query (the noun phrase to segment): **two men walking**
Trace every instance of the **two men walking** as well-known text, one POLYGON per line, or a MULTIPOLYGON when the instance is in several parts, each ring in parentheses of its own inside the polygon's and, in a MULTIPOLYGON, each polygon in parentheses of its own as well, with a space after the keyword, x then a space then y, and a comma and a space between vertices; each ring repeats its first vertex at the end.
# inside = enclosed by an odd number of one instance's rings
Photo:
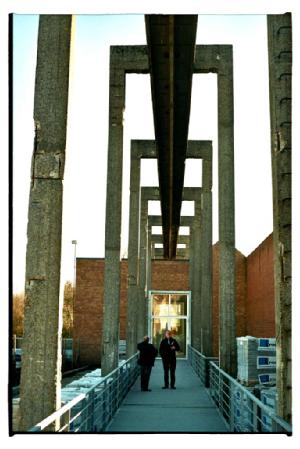
MULTIPOLYGON (((164 386, 161 388, 166 389, 170 385, 172 389, 176 389, 175 384, 176 356, 176 351, 180 350, 179 345, 175 339, 173 339, 170 332, 166 330, 164 339, 160 342, 159 353, 162 358, 164 373, 164 386), (170 383, 169 380, 169 373, 170 375, 170 383)), ((151 391, 149 388, 149 383, 152 367, 154 364, 155 358, 158 352, 156 348, 149 342, 149 337, 145 336, 143 341, 137 345, 137 348, 140 352, 138 363, 141 367, 141 391, 151 391)))

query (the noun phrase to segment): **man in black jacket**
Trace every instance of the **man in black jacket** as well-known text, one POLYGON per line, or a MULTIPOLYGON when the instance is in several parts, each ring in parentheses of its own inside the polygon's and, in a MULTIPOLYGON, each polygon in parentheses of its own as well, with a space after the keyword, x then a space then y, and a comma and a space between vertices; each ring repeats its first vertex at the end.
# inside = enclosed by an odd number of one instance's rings
POLYGON ((169 371, 170 373, 170 379, 171 389, 176 389, 175 384, 176 357, 176 351, 179 351, 180 349, 178 342, 172 338, 170 331, 165 331, 165 338, 161 341, 159 351, 160 356, 161 354, 163 364, 164 372, 164 384, 163 389, 167 389, 169 386, 169 371))
POLYGON ((141 367, 141 391, 152 391, 148 388, 149 384, 149 381, 152 368, 154 365, 155 358, 158 352, 156 348, 149 342, 149 337, 145 336, 143 341, 137 345, 137 348, 140 352, 139 356, 138 363, 141 367))

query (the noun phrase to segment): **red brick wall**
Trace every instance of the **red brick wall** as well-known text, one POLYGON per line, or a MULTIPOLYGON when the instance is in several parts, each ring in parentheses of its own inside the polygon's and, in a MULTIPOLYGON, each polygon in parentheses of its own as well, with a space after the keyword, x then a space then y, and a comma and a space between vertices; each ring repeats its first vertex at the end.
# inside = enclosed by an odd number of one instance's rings
MULTIPOLYGON (((275 335, 274 298, 273 263, 273 247, 272 236, 269 236, 255 251, 246 258, 236 250, 237 311, 236 315, 237 323, 237 336, 250 335, 261 337, 271 337, 275 335)), ((76 287, 76 296, 74 312, 74 339, 80 339, 80 365, 89 364, 100 365, 102 325, 104 268, 104 259, 79 258, 77 262, 76 287)), ((158 260, 152 263, 152 282, 151 289, 156 290, 189 290, 189 263, 185 261, 170 261, 158 260)), ((215 244, 213 249, 213 355, 218 356, 219 320, 219 295, 218 291, 219 273, 219 245, 215 244)), ((121 264, 121 292, 120 315, 120 339, 126 339, 126 312, 127 290, 127 260, 123 260, 121 264)))
POLYGON ((74 340, 79 339, 79 361, 80 365, 93 364, 100 365, 101 347, 102 323, 103 297, 104 259, 80 259, 76 260, 76 293, 74 309, 74 340))
POLYGON ((247 257, 247 307, 246 311, 247 315, 247 335, 251 335, 257 337, 275 337, 275 308, 274 291, 273 242, 273 235, 271 234, 247 257))
MULTIPOLYGON (((236 251, 236 294, 237 298, 236 313, 236 332, 237 336, 244 336, 246 328, 246 257, 238 251, 236 251)), ((219 347, 219 245, 218 243, 213 246, 213 304, 212 308, 213 312, 213 356, 218 357, 219 347)))
POLYGON ((152 262, 152 280, 151 289, 156 290, 160 290, 189 291, 189 263, 183 260, 173 261, 157 260, 152 262))

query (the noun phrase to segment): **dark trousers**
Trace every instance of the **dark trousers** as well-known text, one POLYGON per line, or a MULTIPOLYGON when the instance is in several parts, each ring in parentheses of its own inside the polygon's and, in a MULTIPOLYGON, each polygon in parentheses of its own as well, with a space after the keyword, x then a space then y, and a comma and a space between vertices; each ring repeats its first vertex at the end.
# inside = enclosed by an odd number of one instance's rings
POLYGON ((176 364, 176 360, 177 359, 173 360, 162 359, 164 371, 164 382, 166 387, 170 386, 169 385, 169 371, 170 373, 170 381, 171 387, 174 387, 175 385, 175 376, 176 364))
POLYGON ((150 376, 152 368, 152 366, 145 366, 145 365, 140 367, 141 369, 141 390, 143 391, 148 390, 150 376))

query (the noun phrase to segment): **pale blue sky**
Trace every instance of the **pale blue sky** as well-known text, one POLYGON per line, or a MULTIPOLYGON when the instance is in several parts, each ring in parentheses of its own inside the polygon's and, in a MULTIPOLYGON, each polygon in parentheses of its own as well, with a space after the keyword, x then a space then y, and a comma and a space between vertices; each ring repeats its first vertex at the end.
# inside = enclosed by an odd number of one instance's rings
MULTIPOLYGON (((104 257, 104 239, 108 121, 108 66, 110 45, 146 44, 144 19, 143 15, 113 15, 95 16, 76 16, 71 73, 64 189, 63 232, 62 249, 62 282, 73 277, 73 239, 78 240, 77 253, 78 257, 104 257)), ((198 18, 197 44, 232 44, 234 48, 235 136, 236 230, 236 247, 247 256, 272 230, 271 165, 269 135, 268 78, 266 31, 266 15, 215 16, 203 15, 198 18)), ((25 269, 26 229, 31 158, 33 143, 33 102, 38 16, 14 15, 14 156, 14 290, 23 290, 25 269)), ((154 139, 150 85, 149 75, 128 75, 127 80, 124 137, 124 156, 122 234, 122 254, 126 253, 128 242, 129 155, 130 139, 154 139)), ((214 148, 214 242, 218 240, 217 209, 217 101, 216 75, 194 75, 189 133, 189 139, 212 139, 214 148)), ((148 161, 142 164, 142 185, 158 185, 156 163, 148 161)), ((187 162, 185 185, 200 186, 201 172, 200 163, 187 162)), ((184 203, 181 214, 192 214, 190 207, 184 203)), ((159 213, 158 205, 151 204, 150 213, 159 213)))

